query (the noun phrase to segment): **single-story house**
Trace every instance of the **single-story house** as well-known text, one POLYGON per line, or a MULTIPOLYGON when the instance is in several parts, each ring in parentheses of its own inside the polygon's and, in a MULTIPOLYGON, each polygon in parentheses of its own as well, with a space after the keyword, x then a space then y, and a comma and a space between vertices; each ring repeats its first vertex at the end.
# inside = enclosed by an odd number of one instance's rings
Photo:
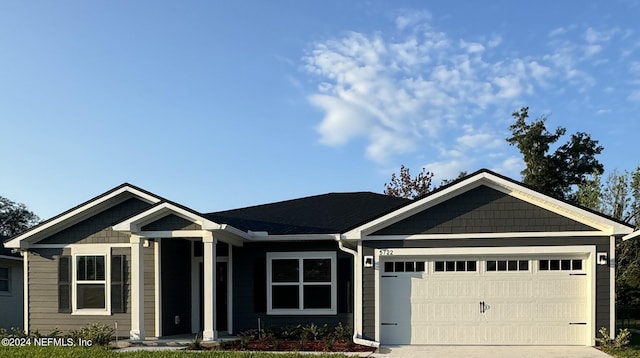
POLYGON ((201 213, 130 184, 123 184, 54 217, 6 241, 4 246, 21 251, 24 259, 25 291, 24 325, 26 330, 76 329, 88 323, 101 322, 118 326, 118 334, 137 340, 180 334, 201 332, 205 341, 255 328, 314 323, 334 325, 340 322, 354 328, 354 341, 361 344, 456 344, 593 345, 599 327, 615 328, 615 241, 632 234, 633 227, 604 215, 545 195, 516 181, 487 170, 480 170, 413 201, 369 192, 333 193, 213 213, 201 213))
POLYGON ((0 328, 10 331, 12 328, 23 329, 23 304, 24 300, 23 295, 23 263, 22 258, 19 253, 12 252, 12 250, 5 248, 2 242, 5 238, 0 235, 0 328))

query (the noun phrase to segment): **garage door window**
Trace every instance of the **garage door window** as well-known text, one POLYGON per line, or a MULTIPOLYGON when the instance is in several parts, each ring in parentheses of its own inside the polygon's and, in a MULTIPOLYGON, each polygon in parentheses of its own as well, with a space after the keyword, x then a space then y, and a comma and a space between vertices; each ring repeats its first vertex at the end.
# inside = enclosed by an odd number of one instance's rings
POLYGON ((529 271, 529 260, 486 260, 486 270, 489 272, 498 272, 521 271, 529 271))
POLYGON ((476 272, 477 268, 477 261, 449 260, 451 261, 435 261, 434 266, 434 272, 476 272))
POLYGON ((582 259, 543 259, 539 261, 539 271, 582 271, 583 268, 582 259))
POLYGON ((269 314, 336 314, 336 252, 288 252, 286 253, 267 253, 267 273, 268 283, 267 302, 269 314))
POLYGON ((391 262, 384 262, 384 272, 425 272, 425 261, 393 261, 391 262))

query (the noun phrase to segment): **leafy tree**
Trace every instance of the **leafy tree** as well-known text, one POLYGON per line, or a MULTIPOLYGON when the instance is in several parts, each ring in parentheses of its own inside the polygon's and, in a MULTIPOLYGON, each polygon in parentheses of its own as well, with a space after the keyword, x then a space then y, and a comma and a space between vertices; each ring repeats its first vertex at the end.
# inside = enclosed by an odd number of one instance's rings
MULTIPOLYGON (((604 183, 600 183, 600 176, 596 175, 593 180, 589 180, 579 186, 576 197, 580 204, 636 226, 636 229, 640 228, 639 212, 640 204, 640 166, 634 172, 630 173, 626 171, 621 173, 615 170, 608 175, 604 183)), ((640 240, 633 239, 619 243, 616 254, 616 287, 617 302, 622 305, 640 307, 640 240)))
POLYGON ((39 220, 38 216, 29 210, 27 208, 24 204, 14 202, 0 195, 0 236, 11 237, 27 229, 36 224, 39 220))
POLYGON ((442 180, 441 185, 442 186, 446 185, 451 183, 468 175, 467 171, 461 171, 456 178, 450 179, 446 179, 442 180))
POLYGON ((385 187, 384 194, 391 196, 413 199, 420 197, 428 193, 433 189, 431 188, 432 180, 434 174, 426 170, 426 168, 422 168, 422 171, 414 178, 410 175, 410 169, 401 164, 399 176, 392 172, 390 183, 384 183, 385 187))
POLYGON ((566 134, 566 128, 558 126, 553 133, 548 131, 545 124, 547 116, 542 116, 530 123, 526 122, 529 117, 528 107, 522 107, 519 111, 515 111, 512 115, 516 122, 509 127, 512 134, 507 140, 509 144, 517 146, 523 156, 526 167, 522 172, 523 182, 547 194, 567 199, 571 197, 571 192, 574 186, 585 183, 592 174, 598 172, 602 173, 605 167, 594 157, 602 152, 603 147, 598 145, 598 141, 592 140, 590 136, 582 131, 572 134, 568 142, 558 147, 554 152, 550 152, 551 148, 560 138, 566 134))

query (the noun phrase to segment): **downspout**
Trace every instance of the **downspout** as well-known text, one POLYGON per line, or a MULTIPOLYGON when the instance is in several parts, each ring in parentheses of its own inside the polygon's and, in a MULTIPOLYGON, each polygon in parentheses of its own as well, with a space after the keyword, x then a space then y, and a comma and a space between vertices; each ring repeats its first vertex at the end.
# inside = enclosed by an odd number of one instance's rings
MULTIPOLYGON (((352 338, 354 343, 361 345, 370 347, 379 348, 380 344, 379 342, 365 339, 359 336, 355 329, 357 321, 360 318, 361 304, 356 298, 358 297, 357 293, 357 289, 358 285, 354 282, 353 288, 354 302, 353 326, 354 330, 353 336, 352 338)), ((340 250, 349 254, 353 255, 354 261, 353 259, 354 266, 353 270, 354 274, 354 281, 361 279, 361 273, 359 276, 358 263, 358 254, 355 250, 345 247, 340 237, 340 234, 336 234, 336 241, 338 242, 340 250)))

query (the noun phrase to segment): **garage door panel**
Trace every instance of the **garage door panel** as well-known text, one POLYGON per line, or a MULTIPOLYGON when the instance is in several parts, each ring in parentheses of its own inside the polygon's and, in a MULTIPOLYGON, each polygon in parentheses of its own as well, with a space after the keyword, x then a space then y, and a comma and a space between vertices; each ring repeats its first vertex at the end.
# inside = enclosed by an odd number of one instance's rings
MULTIPOLYGON (((484 271, 479 263, 477 272, 427 272, 395 275, 381 280, 381 309, 380 314, 381 322, 389 324, 380 328, 382 343, 391 344, 583 344, 588 335, 586 322, 589 309, 587 295, 587 275, 583 273, 573 274, 566 272, 539 272, 534 266, 535 261, 532 257, 522 271, 490 272, 484 271)), ((482 263, 482 258, 467 258, 463 260, 475 260, 482 263)))

